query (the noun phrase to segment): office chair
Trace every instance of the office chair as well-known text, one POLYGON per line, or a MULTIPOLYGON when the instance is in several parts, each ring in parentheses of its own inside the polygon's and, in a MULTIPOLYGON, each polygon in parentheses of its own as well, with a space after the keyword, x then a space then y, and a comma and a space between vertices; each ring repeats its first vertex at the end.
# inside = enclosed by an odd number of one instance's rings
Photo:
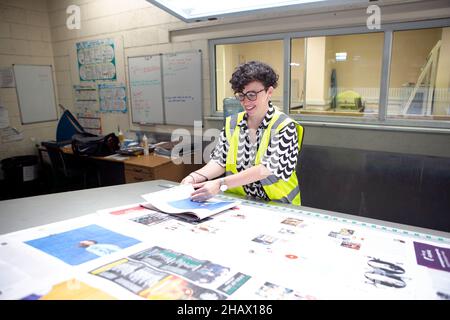
MULTIPOLYGON (((42 142, 42 144, 46 149, 50 160, 53 179, 53 187, 55 192, 83 189, 88 187, 88 179, 95 169, 82 159, 64 153, 61 148, 57 143, 47 142, 42 142)), ((97 182, 99 181, 98 174, 97 175, 97 182)))

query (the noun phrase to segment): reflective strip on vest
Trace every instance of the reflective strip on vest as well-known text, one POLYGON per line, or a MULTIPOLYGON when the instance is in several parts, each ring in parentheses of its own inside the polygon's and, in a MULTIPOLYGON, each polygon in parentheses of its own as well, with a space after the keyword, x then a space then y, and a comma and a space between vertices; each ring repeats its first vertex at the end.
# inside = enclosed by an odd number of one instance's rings
MULTIPOLYGON (((238 173, 236 164, 237 160, 238 147, 239 137, 239 130, 236 125, 244 118, 245 112, 240 112, 242 113, 234 114, 226 118, 225 131, 226 138, 229 144, 229 148, 226 159, 226 175, 232 175, 238 173), (233 141, 237 141, 237 143, 233 143, 233 141)), ((246 192, 242 186, 239 186, 234 188, 230 188, 225 192, 233 193, 239 195, 245 196, 246 192)))
MULTIPOLYGON (((266 194, 271 200, 285 203, 289 203, 297 205, 301 205, 300 191, 295 169, 287 181, 278 178, 274 175, 268 176, 260 181, 266 194)), ((287 125, 292 122, 296 124, 298 136, 298 147, 300 151, 303 128, 296 122, 283 113, 276 110, 268 126, 264 131, 256 156, 255 165, 261 164, 261 160, 268 148, 271 137, 287 125)), ((229 148, 226 161, 226 175, 238 174, 236 161, 237 162, 239 138, 239 130, 237 130, 237 124, 243 119, 245 112, 238 113, 226 118, 225 131, 226 137, 229 144, 229 148)), ((227 192, 234 193, 240 195, 246 195, 244 188, 242 186, 228 189, 227 192)))
POLYGON ((278 200, 279 201, 283 203, 292 203, 294 202, 296 197, 299 197, 300 200, 300 190, 298 186, 298 184, 287 196, 278 200))
POLYGON ((268 177, 261 180, 260 181, 263 186, 268 185, 270 185, 277 182, 278 181, 278 177, 275 176, 275 175, 272 175, 268 176, 268 177))

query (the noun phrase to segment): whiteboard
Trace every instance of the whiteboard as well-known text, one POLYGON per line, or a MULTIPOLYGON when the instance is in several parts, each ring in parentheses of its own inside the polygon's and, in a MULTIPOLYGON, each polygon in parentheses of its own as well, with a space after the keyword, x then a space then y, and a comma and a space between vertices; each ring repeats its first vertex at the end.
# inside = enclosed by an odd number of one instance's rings
POLYGON ((195 121, 202 121, 202 101, 201 78, 202 73, 201 62, 201 51, 196 51, 192 52, 183 52, 167 54, 163 54, 163 81, 164 105, 166 124, 186 125, 193 126, 195 121))
POLYGON ((22 124, 26 124, 40 122, 57 120, 57 113, 52 66, 48 65, 13 65, 17 93, 22 124))
POLYGON ((133 57, 128 57, 128 69, 129 75, 130 97, 132 122, 140 124, 165 124, 163 108, 163 98, 161 79, 161 55, 157 55, 153 55, 133 57))

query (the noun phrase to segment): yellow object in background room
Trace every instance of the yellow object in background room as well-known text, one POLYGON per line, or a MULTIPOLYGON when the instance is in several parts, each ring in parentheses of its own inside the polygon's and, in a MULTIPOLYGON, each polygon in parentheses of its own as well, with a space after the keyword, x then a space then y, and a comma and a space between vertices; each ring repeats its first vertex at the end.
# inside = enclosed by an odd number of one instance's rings
POLYGON ((342 109, 361 110, 363 107, 362 102, 361 95, 354 91, 349 90, 339 93, 337 96, 337 102, 336 104, 338 109, 342 109))

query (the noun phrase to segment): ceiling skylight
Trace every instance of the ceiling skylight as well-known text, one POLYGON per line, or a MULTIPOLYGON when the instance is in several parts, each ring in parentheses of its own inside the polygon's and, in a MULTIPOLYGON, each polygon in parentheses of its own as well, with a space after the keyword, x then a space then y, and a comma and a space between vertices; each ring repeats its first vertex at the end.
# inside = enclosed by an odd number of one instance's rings
POLYGON ((367 3, 367 1, 357 0, 289 0, 282 1, 270 0, 227 0, 223 1, 207 0, 146 0, 149 2, 177 17, 186 22, 193 22, 207 20, 214 20, 220 17, 242 15, 254 13, 261 13, 279 11, 285 11, 293 9, 300 9, 317 8, 330 6, 367 3))

